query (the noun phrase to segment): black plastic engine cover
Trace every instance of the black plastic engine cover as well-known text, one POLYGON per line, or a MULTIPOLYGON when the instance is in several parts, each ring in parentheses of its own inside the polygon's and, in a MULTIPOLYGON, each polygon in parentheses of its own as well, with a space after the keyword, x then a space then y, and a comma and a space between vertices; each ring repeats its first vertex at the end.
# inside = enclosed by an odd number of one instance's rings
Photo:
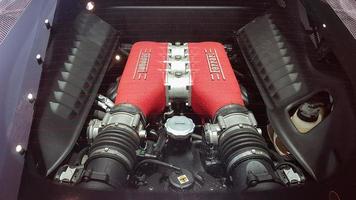
POLYGON ((54 171, 65 158, 72 149, 80 134, 87 116, 93 103, 102 80, 107 68, 110 64, 113 53, 117 45, 118 36, 116 30, 96 16, 90 13, 82 11, 77 14, 70 16, 65 13, 57 14, 57 24, 54 24, 51 37, 51 41, 48 48, 41 80, 35 115, 31 134, 30 149, 33 153, 43 173, 47 175, 54 171))
POLYGON ((287 6, 298 1, 288 1, 285 9, 272 10, 269 14, 257 18, 239 31, 237 38, 243 54, 265 103, 267 107, 268 116, 271 124, 289 150, 311 175, 317 179, 325 179, 335 173, 338 168, 349 161, 355 142, 354 126, 355 118, 352 108, 352 98, 345 79, 318 71, 316 67, 315 57, 310 52, 311 41, 301 28, 297 6, 287 6), (327 92, 333 97, 333 107, 331 113, 318 125, 307 134, 300 134, 292 123, 288 111, 292 108, 320 92, 327 92))

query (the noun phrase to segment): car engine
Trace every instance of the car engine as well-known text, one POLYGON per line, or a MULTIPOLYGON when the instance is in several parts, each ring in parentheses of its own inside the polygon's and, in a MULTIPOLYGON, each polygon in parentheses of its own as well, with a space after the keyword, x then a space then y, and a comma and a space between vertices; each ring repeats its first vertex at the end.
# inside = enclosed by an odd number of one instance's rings
POLYGON ((90 120, 87 129, 87 136, 89 147, 85 149, 84 156, 78 166, 64 165, 55 176, 58 181, 78 184, 83 187, 94 189, 116 189, 127 185, 142 190, 162 190, 225 191, 229 185, 239 191, 248 190, 264 190, 302 184, 305 179, 302 170, 291 162, 280 162, 274 158, 252 112, 246 108, 243 95, 223 45, 216 42, 180 43, 136 42, 131 48, 119 85, 115 99, 111 99, 102 95, 98 96, 98 103, 105 111, 101 111, 97 118, 90 120))
POLYGON ((137 4, 127 1, 74 1, 62 0, 56 7, 54 18, 48 18, 43 28, 51 32, 45 56, 38 54, 33 62, 42 68, 38 92, 27 98, 35 109, 28 144, 16 149, 16 155, 25 159, 21 183, 20 198, 35 197, 40 189, 51 191, 55 195, 47 195, 55 199, 90 198, 93 193, 115 197, 111 192, 125 194, 131 199, 143 194, 143 198, 151 198, 150 194, 175 194, 182 199, 191 194, 233 194, 233 198, 241 194, 263 195, 273 193, 268 199, 294 197, 293 192, 299 195, 316 195, 318 191, 331 194, 335 187, 324 184, 345 171, 354 156, 356 136, 353 132, 355 117, 351 74, 338 57, 332 50, 334 43, 325 43, 330 25, 319 21, 307 10, 315 7, 314 3, 306 1, 276 1, 272 0, 246 1, 204 1, 203 6, 195 1, 186 4, 176 1, 141 1, 137 4))

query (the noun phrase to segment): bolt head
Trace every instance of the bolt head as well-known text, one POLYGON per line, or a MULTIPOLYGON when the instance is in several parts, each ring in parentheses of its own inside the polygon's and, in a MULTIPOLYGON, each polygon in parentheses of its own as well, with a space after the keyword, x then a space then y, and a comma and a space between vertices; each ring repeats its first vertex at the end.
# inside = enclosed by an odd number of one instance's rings
POLYGON ((139 134, 140 138, 146 138, 147 137, 146 130, 141 130, 140 132, 139 130, 139 134))
POLYGON ((50 19, 45 19, 44 23, 45 23, 46 28, 49 29, 51 28, 51 24, 49 20, 50 19))
POLYGON ((322 27, 325 28, 327 27, 326 24, 322 24, 322 27))
POLYGON ((15 149, 16 152, 22 155, 23 153, 24 155, 25 150, 22 146, 22 144, 21 146, 20 144, 16 146, 15 149))
POLYGON ((105 147, 107 148, 104 148, 104 151, 107 152, 109 151, 109 148, 105 147))
POLYGON ((176 55, 175 58, 175 60, 181 60, 182 58, 182 56, 180 55, 176 55))
POLYGON ((43 62, 42 56, 39 54, 37 54, 36 57, 35 57, 38 63, 38 64, 42 64, 43 62))
POLYGON ((35 100, 35 98, 33 94, 31 93, 30 92, 27 96, 28 101, 31 103, 33 103, 35 100))
POLYGON ((88 3, 87 1, 86 8, 88 11, 93 11, 95 7, 95 5, 93 1, 89 1, 88 3))
POLYGON ((254 180, 250 182, 250 185, 253 186, 257 185, 258 182, 255 180, 254 180))
POLYGON ((119 62, 121 60, 121 56, 118 54, 116 55, 114 56, 116 57, 114 57, 117 62, 119 62))
POLYGON ((176 72, 175 73, 175 77, 179 78, 180 77, 184 74, 183 73, 178 71, 176 72))

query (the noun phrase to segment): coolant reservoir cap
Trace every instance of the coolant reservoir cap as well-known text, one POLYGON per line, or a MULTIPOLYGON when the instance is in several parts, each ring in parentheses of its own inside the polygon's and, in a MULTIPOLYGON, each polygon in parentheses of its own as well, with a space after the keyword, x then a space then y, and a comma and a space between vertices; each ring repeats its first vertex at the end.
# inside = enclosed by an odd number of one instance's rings
POLYGON ((194 122, 190 118, 183 116, 174 116, 166 120, 165 126, 167 133, 173 138, 178 140, 182 140, 187 138, 189 137, 191 133, 193 133, 195 126, 194 122))
POLYGON ((305 103, 301 105, 298 110, 297 115, 301 120, 308 122, 316 122, 320 113, 320 109, 319 107, 309 103, 305 103))

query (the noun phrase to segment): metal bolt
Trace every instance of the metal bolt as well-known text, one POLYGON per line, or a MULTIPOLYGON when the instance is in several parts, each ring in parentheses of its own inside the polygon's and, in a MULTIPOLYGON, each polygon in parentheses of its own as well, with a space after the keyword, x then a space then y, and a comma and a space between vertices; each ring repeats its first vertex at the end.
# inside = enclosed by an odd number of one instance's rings
POLYGON ((109 151, 109 148, 105 147, 107 148, 104 148, 104 151, 107 152, 109 151))
POLYGON ((175 60, 181 60, 182 58, 182 56, 180 55, 176 55, 175 58, 175 60))
POLYGON ((150 186, 147 188, 151 191, 153 191, 154 188, 151 186, 150 186))
POLYGON ((93 1, 89 1, 86 5, 86 9, 89 11, 93 11, 95 7, 95 5, 93 1))
POLYGON ((45 23, 46 28, 49 29, 52 27, 50 22, 49 19, 45 19, 44 23, 45 23))
POLYGON ((43 60, 40 54, 38 54, 36 55, 36 59, 38 63, 38 64, 42 64, 43 62, 43 60))
POLYGON ((146 130, 142 130, 140 131, 139 132, 139 137, 142 138, 146 138, 147 137, 146 130))
POLYGON ((35 100, 35 98, 33 94, 31 93, 30 92, 27 96, 28 101, 31 103, 33 103, 35 100))
POLYGON ((258 182, 256 180, 252 180, 249 184, 250 186, 254 186, 257 185, 258 182))
POLYGON ((325 28, 327 27, 326 24, 322 24, 322 27, 325 28))
POLYGON ((121 56, 118 54, 116 56, 115 54, 115 59, 118 63, 121 59, 121 56))
POLYGON ((175 72, 175 77, 179 78, 180 77, 184 74, 183 73, 179 71, 175 72))
POLYGON ((15 148, 16 152, 20 154, 21 155, 23 155, 25 153, 25 149, 21 146, 23 145, 17 145, 15 148))
POLYGON ((239 129, 240 128, 243 128, 243 125, 242 124, 238 124, 239 129))
POLYGON ((254 149, 251 150, 252 154, 256 154, 256 150, 254 149))

